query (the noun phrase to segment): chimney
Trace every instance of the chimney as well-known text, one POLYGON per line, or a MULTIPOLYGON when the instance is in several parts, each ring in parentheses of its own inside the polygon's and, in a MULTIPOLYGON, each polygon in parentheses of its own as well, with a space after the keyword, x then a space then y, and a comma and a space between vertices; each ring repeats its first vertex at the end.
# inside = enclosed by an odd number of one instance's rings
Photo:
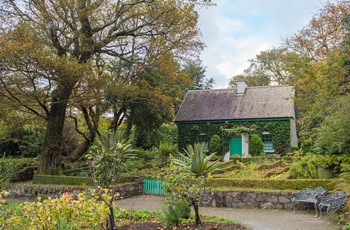
POLYGON ((240 81, 236 81, 237 87, 237 95, 239 96, 244 95, 245 91, 248 86, 244 80, 238 80, 240 81))

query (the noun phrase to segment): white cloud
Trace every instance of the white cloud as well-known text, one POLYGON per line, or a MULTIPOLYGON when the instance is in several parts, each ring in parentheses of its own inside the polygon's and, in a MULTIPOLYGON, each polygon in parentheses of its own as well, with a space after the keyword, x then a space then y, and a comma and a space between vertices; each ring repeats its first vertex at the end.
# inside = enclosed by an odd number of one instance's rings
POLYGON ((217 27, 220 33, 224 34, 228 34, 240 32, 244 31, 246 29, 246 25, 240 20, 233 20, 229 18, 225 17, 221 19, 219 19, 216 23, 217 27))
POLYGON ((228 86, 228 81, 231 77, 242 73, 244 69, 248 67, 248 60, 253 58, 262 51, 270 49, 279 45, 282 37, 289 36, 306 26, 310 19, 327 0, 310 0, 306 1, 302 0, 263 0, 220 0, 215 7, 200 10, 200 19, 199 23, 203 35, 203 39, 207 46, 202 53, 201 58, 204 66, 207 66, 207 77, 214 78, 216 83, 215 88, 224 88, 228 86))

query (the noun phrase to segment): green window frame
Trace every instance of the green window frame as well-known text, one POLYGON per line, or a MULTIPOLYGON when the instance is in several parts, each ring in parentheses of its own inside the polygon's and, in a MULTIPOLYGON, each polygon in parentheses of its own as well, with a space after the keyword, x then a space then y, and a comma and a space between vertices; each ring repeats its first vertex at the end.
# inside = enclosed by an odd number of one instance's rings
POLYGON ((197 138, 198 142, 199 143, 203 145, 204 145, 204 151, 208 151, 208 142, 207 135, 203 133, 199 134, 197 138))
POLYGON ((264 152, 273 152, 274 150, 273 141, 273 137, 271 133, 267 132, 263 132, 261 137, 262 137, 264 152))

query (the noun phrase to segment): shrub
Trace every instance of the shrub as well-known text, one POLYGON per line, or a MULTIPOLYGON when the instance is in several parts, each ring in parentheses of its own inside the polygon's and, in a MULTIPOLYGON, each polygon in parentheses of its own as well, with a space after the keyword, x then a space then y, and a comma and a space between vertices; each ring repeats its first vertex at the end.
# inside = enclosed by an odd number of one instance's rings
POLYGON ((35 158, 8 158, 2 157, 4 158, 0 158, 0 162, 5 162, 9 164, 13 167, 15 171, 19 171, 26 167, 31 166, 37 166, 38 164, 38 160, 35 158))
POLYGON ((218 155, 221 154, 221 148, 222 150, 221 142, 221 138, 217 135, 213 135, 210 141, 209 145, 209 149, 210 153, 217 153, 218 155))
POLYGON ((88 185, 92 186, 93 184, 90 178, 86 177, 81 177, 63 176, 43 175, 34 175, 32 183, 35 184, 48 184, 67 185, 88 185))
POLYGON ((158 157, 160 154, 160 152, 158 148, 154 148, 147 150, 140 148, 138 148, 137 151, 138 158, 142 158, 146 160, 152 159, 158 157))
POLYGON ((341 108, 331 116, 327 116, 326 118, 316 130, 314 149, 315 152, 321 153, 338 154, 345 153, 350 151, 350 144, 349 140, 350 132, 350 118, 348 115, 349 107, 349 103, 343 103, 341 108))
POLYGON ((0 145, 0 154, 5 152, 8 156, 21 157, 37 157, 40 153, 42 146, 44 138, 44 131, 42 127, 33 125, 24 125, 23 127, 11 130, 6 131, 8 137, 0 137, 2 139, 0 145))
MULTIPOLYGON (((0 221, 0 229, 97 229, 104 229, 104 228, 108 214, 108 206, 94 198, 88 199, 84 193, 78 195, 77 199, 74 199, 72 194, 66 192, 60 199, 46 199, 41 202, 25 202, 19 205, 17 204, 13 207, 4 207, 6 212, 6 221, 0 221)), ((2 207, 0 205, 0 213, 3 211, 2 207)))
POLYGON ((253 134, 250 139, 249 146, 249 154, 251 154, 253 156, 259 156, 263 151, 263 144, 262 140, 260 136, 256 134, 253 134))
POLYGON ((290 174, 290 178, 294 179, 296 178, 300 179, 303 178, 322 179, 326 179, 340 173, 341 167, 341 163, 346 159, 342 156, 331 155, 320 155, 308 153, 301 157, 297 155, 293 158, 293 162, 291 166, 290 174))
POLYGON ((209 178, 207 181, 207 185, 213 189, 213 190, 218 189, 223 189, 227 190, 240 188, 241 189, 257 189, 262 190, 260 189, 277 190, 300 190, 304 188, 309 187, 313 188, 314 187, 321 186, 330 191, 335 189, 337 184, 344 180, 338 179, 293 179, 295 180, 287 179, 247 179, 239 178, 235 179, 219 178, 209 178))
POLYGON ((293 152, 300 150, 299 149, 299 147, 297 146, 291 146, 291 150, 290 148, 291 152, 293 152))
POLYGON ((12 165, 7 161, 3 159, 1 160, 0 161, 0 191, 2 191, 6 187, 10 180, 10 179, 14 172, 14 169, 12 165))
POLYGON ((173 155, 177 153, 177 145, 172 143, 173 142, 167 141, 162 141, 159 146, 159 150, 162 156, 167 156, 167 157, 171 155, 171 154, 173 155))
POLYGON ((230 160, 237 160, 243 158, 238 154, 232 154, 234 155, 230 156, 230 160))
POLYGON ((181 218, 188 219, 190 218, 191 210, 188 202, 184 199, 180 199, 175 202, 175 204, 169 204, 165 207, 162 208, 164 217, 163 216, 163 221, 168 227, 172 227, 177 226, 181 223, 181 218))

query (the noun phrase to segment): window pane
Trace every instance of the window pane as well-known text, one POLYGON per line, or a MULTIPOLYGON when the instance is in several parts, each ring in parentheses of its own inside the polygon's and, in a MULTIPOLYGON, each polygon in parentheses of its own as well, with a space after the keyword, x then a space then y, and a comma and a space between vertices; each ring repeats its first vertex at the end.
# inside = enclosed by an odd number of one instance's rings
POLYGON ((204 145, 204 151, 208 151, 208 143, 207 138, 205 134, 199 134, 198 137, 198 141, 199 143, 204 145))
POLYGON ((263 133, 262 138, 264 149, 264 151, 272 151, 274 149, 273 146, 272 134, 267 133, 269 134, 264 134, 263 133))

